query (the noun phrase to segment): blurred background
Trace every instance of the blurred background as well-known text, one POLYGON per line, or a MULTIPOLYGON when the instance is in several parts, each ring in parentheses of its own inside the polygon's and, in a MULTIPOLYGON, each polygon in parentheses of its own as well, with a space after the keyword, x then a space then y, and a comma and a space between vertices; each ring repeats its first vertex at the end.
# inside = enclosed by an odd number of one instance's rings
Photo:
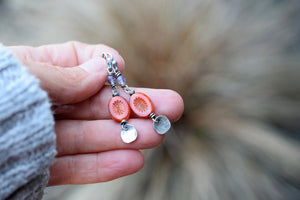
POLYGON ((145 167, 139 173, 109 182, 89 185, 49 187, 43 200, 80 200, 84 199, 93 200, 103 199, 112 200, 231 200, 273 199, 296 200, 300 199, 300 47, 300 0, 155 0, 149 1, 127 0, 88 0, 66 1, 52 0, 45 1, 35 0, 0 0, 0 41, 6 45, 38 45, 76 40, 89 43, 103 43, 111 46, 119 51, 126 61, 126 76, 130 86, 136 86, 173 89, 182 95, 185 103, 184 116, 176 123, 158 148, 144 151, 146 160, 145 167))

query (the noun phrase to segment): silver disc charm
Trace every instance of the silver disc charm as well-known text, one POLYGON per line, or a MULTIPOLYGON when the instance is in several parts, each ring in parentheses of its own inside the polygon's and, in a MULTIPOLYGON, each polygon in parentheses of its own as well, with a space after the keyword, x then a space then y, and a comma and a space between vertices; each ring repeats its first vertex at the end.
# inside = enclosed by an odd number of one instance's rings
POLYGON ((135 128, 133 128, 135 127, 129 124, 126 124, 122 126, 121 137, 123 141, 123 142, 128 143, 130 143, 136 140, 137 136, 137 132, 135 128))
POLYGON ((171 124, 167 117, 163 116, 158 116, 158 118, 157 116, 153 122, 153 126, 157 133, 160 134, 164 134, 170 129, 171 125, 171 124))

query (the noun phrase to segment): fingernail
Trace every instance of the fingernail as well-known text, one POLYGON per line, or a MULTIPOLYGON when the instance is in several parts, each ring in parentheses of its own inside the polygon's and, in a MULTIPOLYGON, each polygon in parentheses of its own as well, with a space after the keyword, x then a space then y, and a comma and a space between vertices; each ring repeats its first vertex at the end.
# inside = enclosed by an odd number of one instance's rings
POLYGON ((86 62, 79 66, 79 67, 83 69, 89 73, 96 73, 102 71, 106 63, 104 62, 106 61, 100 58, 94 58, 86 62))

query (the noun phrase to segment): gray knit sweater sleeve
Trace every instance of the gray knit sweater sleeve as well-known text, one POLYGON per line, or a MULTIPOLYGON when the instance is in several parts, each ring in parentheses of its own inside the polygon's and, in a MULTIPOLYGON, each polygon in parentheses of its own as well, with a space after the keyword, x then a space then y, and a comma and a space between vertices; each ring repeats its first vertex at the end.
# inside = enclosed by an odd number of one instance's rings
POLYGON ((50 104, 48 100, 46 92, 39 88, 38 80, 28 73, 26 68, 22 66, 12 57, 11 53, 0 44, 0 199, 41 199, 49 177, 49 167, 53 162, 56 154, 55 145, 54 120, 50 108, 50 104))

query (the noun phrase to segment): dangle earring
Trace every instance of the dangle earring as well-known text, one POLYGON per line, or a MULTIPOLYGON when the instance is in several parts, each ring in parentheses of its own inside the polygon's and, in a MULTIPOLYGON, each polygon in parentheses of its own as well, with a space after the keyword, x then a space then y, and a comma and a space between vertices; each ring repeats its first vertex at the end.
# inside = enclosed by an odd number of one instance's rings
POLYGON ((131 95, 129 102, 130 102, 130 106, 133 112, 138 116, 142 118, 151 118, 153 121, 153 126, 155 130, 158 134, 164 134, 170 129, 171 125, 171 124, 167 117, 161 115, 157 117, 155 113, 154 114, 154 109, 153 104, 151 100, 146 94, 139 92, 135 92, 135 93, 131 95))
MULTIPOLYGON (((138 117, 145 118, 151 118, 153 121, 153 126, 155 130, 158 134, 164 134, 170 129, 171 125, 171 124, 167 117, 160 115, 162 116, 157 116, 154 112, 154 107, 152 102, 150 98, 145 94, 140 92, 136 92, 128 87, 128 85, 126 85, 126 78, 122 75, 117 66, 117 62, 113 61, 111 65, 112 69, 111 69, 114 73, 115 78, 116 78, 118 83, 124 91, 130 95, 129 103, 132 110, 138 117)), ((107 55, 107 53, 103 53, 103 55, 107 55)))
POLYGON ((106 59, 108 67, 107 69, 108 73, 108 75, 107 82, 111 85, 112 89, 112 97, 108 105, 109 112, 111 116, 115 121, 120 122, 122 127, 121 134, 121 139, 126 143, 130 143, 136 140, 137 136, 137 132, 134 126, 127 123, 128 118, 129 120, 130 114, 130 108, 128 103, 126 99, 120 96, 117 87, 115 75, 116 73, 115 68, 116 62, 113 58, 111 54, 107 53, 102 53, 102 57, 106 59))

